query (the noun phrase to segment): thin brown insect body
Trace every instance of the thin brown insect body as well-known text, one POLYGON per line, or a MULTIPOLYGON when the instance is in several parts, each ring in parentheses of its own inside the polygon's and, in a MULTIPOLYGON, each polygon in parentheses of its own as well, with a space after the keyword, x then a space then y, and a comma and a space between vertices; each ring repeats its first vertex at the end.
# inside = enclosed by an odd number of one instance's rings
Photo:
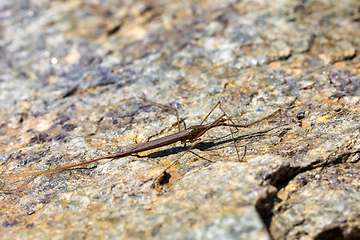
MULTIPOLYGON (((121 151, 101 157, 88 161, 81 163, 53 169, 42 171, 28 173, 12 174, 0 174, 0 178, 25 177, 29 176, 33 176, 55 172, 74 168, 95 162, 100 160, 114 158, 119 158, 129 156, 129 155, 169 145, 176 142, 181 141, 182 143, 193 142, 198 141, 199 138, 209 130, 215 127, 223 126, 234 127, 246 128, 250 126, 261 122, 272 117, 280 115, 282 120, 282 114, 281 109, 279 109, 273 113, 259 120, 246 124, 236 124, 230 123, 229 119, 225 113, 220 117, 211 123, 202 125, 208 117, 220 103, 220 101, 210 112, 201 123, 200 125, 195 125, 190 127, 186 129, 170 135, 166 136, 147 142, 135 144, 124 147, 121 151)), ((167 170, 179 161, 178 159, 168 166, 163 172, 167 170)), ((195 144, 187 150, 184 154, 193 148, 197 144, 195 144)))

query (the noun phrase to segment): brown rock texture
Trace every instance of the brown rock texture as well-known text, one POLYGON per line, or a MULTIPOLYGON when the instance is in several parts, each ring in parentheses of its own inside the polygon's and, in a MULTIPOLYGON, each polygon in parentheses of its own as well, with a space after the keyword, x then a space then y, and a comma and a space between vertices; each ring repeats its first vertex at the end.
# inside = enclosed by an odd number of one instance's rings
MULTIPOLYGON (((360 3, 354 0, 266 1, 261 0, 229 1, 126 1, 104 0, 38 1, 14 0, 0 3, 0 239, 280 239, 360 239, 360 55, 360 3), (247 128, 234 129, 233 137, 228 127, 211 128, 197 143, 177 143, 125 157, 98 161, 75 169, 46 174, 25 176, 13 175, 49 170, 87 161, 119 151, 126 146, 159 138, 178 131, 176 114, 152 101, 178 109, 182 128, 199 124, 219 101, 233 122, 243 124, 253 122, 281 109, 282 117, 272 118, 247 128), (167 171, 167 178, 151 189, 154 179, 174 161, 179 161, 167 171)), ((205 122, 215 121, 223 112, 217 107, 205 122)))

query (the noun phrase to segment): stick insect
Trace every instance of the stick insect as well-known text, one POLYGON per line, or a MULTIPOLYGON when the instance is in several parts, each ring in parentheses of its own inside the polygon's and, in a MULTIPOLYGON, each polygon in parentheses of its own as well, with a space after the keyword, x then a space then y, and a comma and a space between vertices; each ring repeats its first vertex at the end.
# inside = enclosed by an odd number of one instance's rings
MULTIPOLYGON (((199 125, 190 126, 190 127, 184 130, 180 130, 180 122, 178 114, 176 109, 176 116, 177 114, 179 132, 153 140, 146 142, 134 144, 124 147, 120 151, 101 157, 84 162, 76 164, 53 169, 35 172, 14 174, 0 174, 0 178, 26 177, 30 176, 34 176, 56 172, 75 168, 105 159, 120 158, 128 156, 137 153, 169 145, 179 141, 184 144, 189 143, 195 143, 185 151, 178 159, 174 161, 162 171, 162 173, 155 178, 152 185, 153 189, 155 187, 156 183, 172 166, 176 165, 183 156, 192 149, 200 142, 200 137, 213 128, 223 126, 229 126, 233 140, 234 141, 232 128, 246 128, 271 118, 280 116, 280 126, 282 119, 282 110, 280 109, 265 117, 255 121, 245 124, 237 124, 233 123, 227 114, 222 110, 220 100, 202 121, 199 125), (223 113, 221 116, 211 123, 203 124, 206 120, 217 107, 219 107, 223 113)), ((239 154, 235 144, 236 151, 240 162, 239 154)), ((167 107, 165 105, 157 104, 163 107, 167 107)))

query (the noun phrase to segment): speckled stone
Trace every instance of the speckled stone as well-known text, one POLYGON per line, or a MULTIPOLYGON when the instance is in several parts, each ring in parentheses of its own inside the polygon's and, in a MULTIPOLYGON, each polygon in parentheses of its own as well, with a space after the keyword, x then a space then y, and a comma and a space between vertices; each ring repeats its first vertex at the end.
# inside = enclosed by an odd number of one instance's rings
MULTIPOLYGON (((360 239, 360 206, 359 171, 360 149, 360 59, 358 50, 360 45, 360 3, 354 0, 340 1, 160 1, 35 1, 16 0, 0 2, 0 239, 303 239, 360 239), (181 127, 199 124, 218 101, 222 101, 222 108, 235 122, 249 123, 282 109, 282 118, 273 118, 245 129, 234 130, 234 140, 226 127, 212 129, 188 152, 193 143, 178 143, 119 159, 99 161, 77 169, 36 176, 18 177, 5 175, 48 170, 83 162, 118 151, 125 146, 155 139, 177 132, 177 118, 175 112, 149 101, 168 105, 179 110, 181 127), (179 162, 167 170, 167 181, 157 181, 155 189, 151 187, 156 177, 175 160, 179 162)), ((224 112, 216 108, 207 121, 213 121, 224 112)))

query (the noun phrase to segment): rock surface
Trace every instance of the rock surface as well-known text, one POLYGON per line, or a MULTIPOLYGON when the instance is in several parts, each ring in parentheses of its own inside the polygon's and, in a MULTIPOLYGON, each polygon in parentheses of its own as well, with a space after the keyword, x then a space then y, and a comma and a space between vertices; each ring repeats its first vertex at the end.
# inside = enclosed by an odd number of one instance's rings
MULTIPOLYGON (((0 3, 0 172, 0 230, 2 239, 296 239, 360 239, 360 55, 360 3, 356 1, 211 1, 83 1, 35 1, 16 0, 0 3), (282 108, 282 118, 272 118, 247 128, 234 130, 234 141, 227 127, 213 128, 188 152, 195 143, 178 143, 123 158, 99 161, 76 169, 35 176, 19 177, 8 175, 48 170, 79 163, 115 152, 128 145, 155 139, 178 131, 175 112, 151 101, 171 106, 179 111, 182 127, 199 124, 220 99, 225 112, 237 122, 249 124, 282 108), (167 171, 168 177, 151 188, 155 178, 175 160, 179 162, 167 171)), ((206 122, 213 121, 223 113, 217 107, 206 122)))

